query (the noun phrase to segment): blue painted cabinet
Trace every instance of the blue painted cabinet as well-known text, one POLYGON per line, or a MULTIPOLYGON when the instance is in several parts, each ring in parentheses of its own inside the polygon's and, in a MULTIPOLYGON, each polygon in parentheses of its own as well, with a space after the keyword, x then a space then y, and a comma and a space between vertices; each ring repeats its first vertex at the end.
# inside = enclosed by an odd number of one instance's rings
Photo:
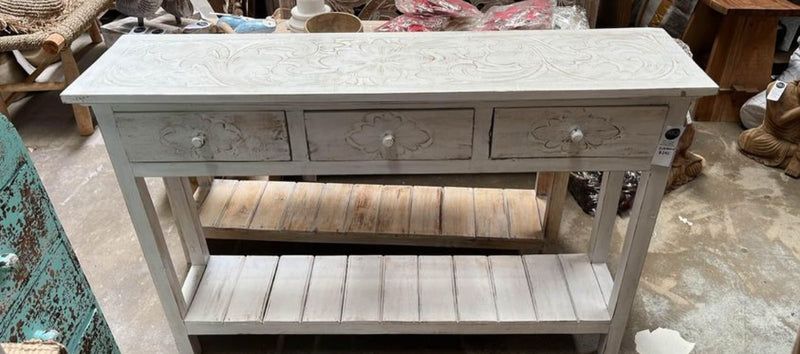
POLYGON ((39 331, 59 331, 59 341, 67 347, 69 353, 119 353, 118 349, 92 292, 24 146, 15 129, 4 117, 0 116, 0 342, 19 342, 36 337, 39 331))

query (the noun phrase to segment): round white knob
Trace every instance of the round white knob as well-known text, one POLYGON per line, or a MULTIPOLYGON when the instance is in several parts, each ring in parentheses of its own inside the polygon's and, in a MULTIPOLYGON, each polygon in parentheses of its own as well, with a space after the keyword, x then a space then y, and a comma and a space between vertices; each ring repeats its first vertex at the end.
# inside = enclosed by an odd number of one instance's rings
POLYGON ((191 139, 191 143, 195 148, 199 148, 205 145, 205 136, 201 135, 197 135, 191 139))
POLYGON ((7 269, 15 267, 16 265, 19 261, 19 259, 17 255, 13 253, 9 253, 5 254, 0 254, 0 269, 7 269))
POLYGON ((577 128, 573 128, 570 132, 570 139, 573 143, 577 143, 582 141, 584 139, 584 135, 580 128, 576 127, 577 128))
POLYGON ((393 146, 395 142, 395 140, 394 136, 390 133, 387 134, 382 137, 382 145, 387 148, 389 148, 393 146))

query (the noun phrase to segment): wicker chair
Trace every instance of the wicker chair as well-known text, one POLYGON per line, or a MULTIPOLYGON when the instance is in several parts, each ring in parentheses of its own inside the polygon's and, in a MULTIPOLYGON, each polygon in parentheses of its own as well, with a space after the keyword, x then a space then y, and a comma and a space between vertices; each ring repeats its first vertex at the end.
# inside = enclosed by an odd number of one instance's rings
MULTIPOLYGON (((0 36, 0 53, 15 50, 28 50, 39 49, 41 58, 35 70, 22 82, 0 85, 0 92, 14 93, 5 99, 0 98, 0 112, 8 117, 8 105, 26 92, 62 90, 79 76, 80 72, 70 46, 73 40, 88 30, 93 43, 101 43, 102 39, 97 18, 113 5, 113 0, 73 0, 79 3, 67 9, 52 24, 35 26, 25 30, 26 33, 0 36), (60 57, 65 80, 57 82, 37 82, 36 80, 48 66, 56 62, 60 57)), ((93 133, 94 129, 91 113, 88 107, 73 105, 73 109, 78 128, 81 135, 89 135, 93 133)))

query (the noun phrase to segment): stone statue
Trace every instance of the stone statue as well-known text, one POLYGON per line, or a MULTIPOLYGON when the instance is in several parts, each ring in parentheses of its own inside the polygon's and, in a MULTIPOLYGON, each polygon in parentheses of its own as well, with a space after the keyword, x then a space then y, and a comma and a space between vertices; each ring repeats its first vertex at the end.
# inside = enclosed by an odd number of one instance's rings
POLYGON ((676 152, 668 178, 667 190, 671 190, 677 187, 685 184, 691 181, 695 178, 700 175, 705 164, 705 158, 688 150, 691 146, 693 142, 695 134, 695 130, 693 124, 688 124, 685 128, 684 132, 679 141, 676 152))
MULTIPOLYGON (((760 126, 743 132, 738 139, 738 145, 742 152, 749 157, 767 166, 783 168, 786 174, 794 178, 800 177, 800 121, 800 89, 800 80, 786 83, 785 90, 777 101, 768 100, 764 121, 760 126)), ((777 83, 773 82, 768 87, 766 92, 771 92, 777 83)))

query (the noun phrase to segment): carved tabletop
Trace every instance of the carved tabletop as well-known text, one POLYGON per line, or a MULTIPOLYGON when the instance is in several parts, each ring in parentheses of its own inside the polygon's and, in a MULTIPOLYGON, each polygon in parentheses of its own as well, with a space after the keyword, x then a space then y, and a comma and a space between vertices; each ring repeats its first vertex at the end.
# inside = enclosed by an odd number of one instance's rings
POLYGON ((454 101, 469 101, 477 99, 618 98, 650 96, 699 96, 713 91, 714 83, 694 65, 679 46, 662 29, 630 28, 620 29, 576 31, 443 32, 415 33, 287 34, 227 36, 224 41, 214 35, 172 36, 125 36, 61 95, 65 102, 86 103, 157 102, 170 103, 208 102, 209 97, 225 96, 226 102, 255 103, 309 101, 377 101, 390 97, 394 101, 425 101, 431 94, 454 101), (205 48, 206 55, 198 56, 197 48, 205 48))

